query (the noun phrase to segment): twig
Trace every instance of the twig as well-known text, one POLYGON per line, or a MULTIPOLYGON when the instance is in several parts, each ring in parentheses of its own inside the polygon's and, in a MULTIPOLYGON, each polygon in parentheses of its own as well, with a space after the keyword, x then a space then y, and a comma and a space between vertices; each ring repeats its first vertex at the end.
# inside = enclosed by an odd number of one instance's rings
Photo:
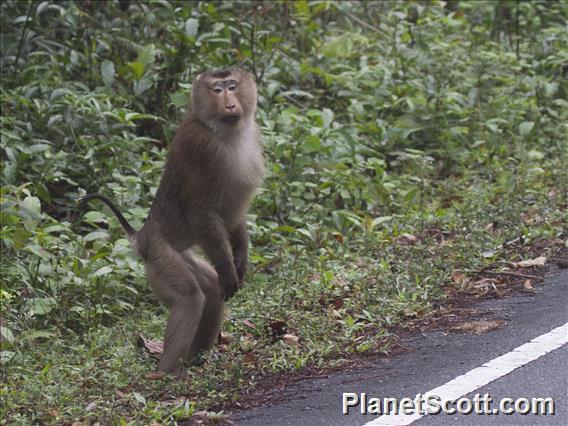
MULTIPOLYGON (((22 34, 19 42, 18 49, 16 56, 12 73, 12 79, 15 76, 18 64, 21 54, 25 37, 27 32, 29 28, 29 25, 33 18, 31 16, 32 10, 35 0, 32 0, 29 5, 28 12, 26 16, 26 20, 22 34)), ((35 10, 33 13, 35 18, 35 10)))
POLYGON ((256 14, 255 17, 254 22, 252 25, 251 29, 250 42, 251 46, 252 62, 252 72, 256 79, 257 76, 256 55, 255 46, 255 42, 256 34, 255 36, 256 22, 256 14))
POLYGON ((554 257, 549 258, 550 262, 556 263, 559 267, 564 268, 568 267, 568 258, 554 257))
POLYGON ((290 96, 288 95, 284 95, 283 98, 293 103, 301 108, 303 108, 306 106, 304 105, 290 96))
POLYGON ((291 25, 290 26, 290 21, 288 18, 287 23, 287 25, 281 38, 277 45, 273 47, 270 55, 257 80, 257 82, 259 85, 262 81, 265 73, 271 63, 275 53, 278 50, 280 50, 279 47, 283 40, 286 39, 286 36, 291 25))
POLYGON ((344 13, 351 19, 355 21, 364 27, 371 30, 379 33, 388 38, 392 41, 392 36, 387 33, 379 28, 372 25, 364 21, 358 17, 347 11, 341 11, 344 13))
POLYGON ((513 272, 509 272, 501 271, 502 272, 494 271, 472 271, 470 272, 482 274, 499 275, 506 275, 519 277, 524 278, 537 280, 542 281, 544 278, 532 275, 513 272))

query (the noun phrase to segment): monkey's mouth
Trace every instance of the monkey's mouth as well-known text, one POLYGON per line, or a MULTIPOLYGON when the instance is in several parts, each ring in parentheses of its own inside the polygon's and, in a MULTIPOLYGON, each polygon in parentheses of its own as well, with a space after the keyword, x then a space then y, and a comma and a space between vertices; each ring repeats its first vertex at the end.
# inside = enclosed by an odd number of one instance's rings
POLYGON ((222 121, 227 124, 233 124, 237 123, 240 119, 241 118, 240 115, 236 114, 231 114, 233 115, 227 115, 222 118, 222 121))

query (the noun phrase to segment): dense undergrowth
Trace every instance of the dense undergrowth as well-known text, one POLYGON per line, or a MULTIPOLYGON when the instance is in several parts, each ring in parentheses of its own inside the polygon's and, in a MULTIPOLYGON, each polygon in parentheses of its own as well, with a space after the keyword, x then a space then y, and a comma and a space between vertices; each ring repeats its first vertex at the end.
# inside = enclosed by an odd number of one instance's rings
POLYGON ((352 353, 388 352, 393 339, 388 327, 428 312, 434 300, 443 296, 452 269, 475 269, 503 257, 502 244, 521 236, 526 245, 539 238, 566 238, 568 94, 567 9, 566 2, 291 2, 94 2, 6 1, 1 4, 1 145, 2 159, 1 302, 2 424, 94 422, 168 422, 186 419, 206 408, 217 410, 250 390, 263 374, 339 364, 352 353), (101 191, 115 199, 136 228, 142 224, 157 187, 169 141, 185 111, 192 78, 200 69, 243 66, 257 78, 260 91, 258 120, 262 127, 268 174, 248 218, 251 235, 251 265, 246 287, 230 302, 224 344, 188 370, 188 380, 151 380, 156 361, 136 346, 138 334, 160 340, 167 314, 147 289, 141 262, 133 256, 116 220, 104 211, 79 212, 75 199, 86 192, 101 191))

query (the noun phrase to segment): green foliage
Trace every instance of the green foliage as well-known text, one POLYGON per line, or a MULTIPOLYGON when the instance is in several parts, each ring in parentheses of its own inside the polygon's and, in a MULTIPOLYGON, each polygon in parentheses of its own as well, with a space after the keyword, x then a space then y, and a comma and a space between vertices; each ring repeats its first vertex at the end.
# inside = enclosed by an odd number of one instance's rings
POLYGON ((440 297, 453 267, 480 266, 488 249, 498 257, 500 244, 521 235, 528 241, 541 237, 565 236, 568 175, 567 3, 563 2, 307 2, 112 2, 5 1, 0 5, 2 32, 0 104, 1 110, 1 300, 2 316, 0 358, 3 367, 2 410, 21 423, 57 423, 74 421, 169 422, 188 418, 197 410, 234 399, 255 381, 254 373, 295 370, 309 364, 330 365, 339 356, 368 351, 389 351, 390 326, 428 311, 434 298, 440 297), (154 364, 132 346, 137 331, 160 337, 165 314, 148 292, 141 262, 133 256, 116 220, 98 205, 83 213, 75 202, 85 192, 102 191, 116 200, 135 227, 141 227, 158 184, 168 145, 186 110, 192 79, 201 69, 244 66, 258 79, 260 92, 258 119, 262 127, 268 175, 250 213, 253 271, 244 290, 235 297, 224 329, 238 337, 222 355, 190 370, 187 384, 167 381, 131 384, 154 364), (299 346, 289 345, 270 334, 276 320, 301 339, 299 346), (402 245, 406 233, 418 236, 417 245, 402 245), (124 389, 117 413, 115 388, 124 389), (164 391, 174 400, 163 404, 164 391), (242 322, 252 318, 254 329, 242 322), (442 244, 431 235, 443 235, 442 244))

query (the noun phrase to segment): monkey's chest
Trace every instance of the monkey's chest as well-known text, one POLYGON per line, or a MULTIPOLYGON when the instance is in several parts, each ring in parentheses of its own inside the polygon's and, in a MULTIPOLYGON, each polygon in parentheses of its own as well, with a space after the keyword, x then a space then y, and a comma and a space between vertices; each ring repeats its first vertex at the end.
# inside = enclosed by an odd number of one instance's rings
POLYGON ((220 172, 221 179, 225 184, 222 189, 232 198, 242 195, 243 199, 248 199, 249 193, 253 192, 261 182, 263 173, 263 166, 262 155, 258 148, 252 143, 247 143, 238 148, 233 151, 233 155, 225 163, 223 168, 220 172))
POLYGON ((241 173, 226 174, 224 181, 220 181, 219 185, 216 189, 220 206, 223 210, 237 208, 242 204, 247 205, 259 183, 260 183, 251 164, 246 170, 245 168, 241 169, 241 173))
POLYGON ((240 159, 239 163, 233 165, 220 174, 217 187, 215 188, 217 205, 218 210, 221 215, 227 222, 240 221, 245 213, 257 187, 260 185, 263 173, 262 162, 255 158, 250 158, 240 159))

